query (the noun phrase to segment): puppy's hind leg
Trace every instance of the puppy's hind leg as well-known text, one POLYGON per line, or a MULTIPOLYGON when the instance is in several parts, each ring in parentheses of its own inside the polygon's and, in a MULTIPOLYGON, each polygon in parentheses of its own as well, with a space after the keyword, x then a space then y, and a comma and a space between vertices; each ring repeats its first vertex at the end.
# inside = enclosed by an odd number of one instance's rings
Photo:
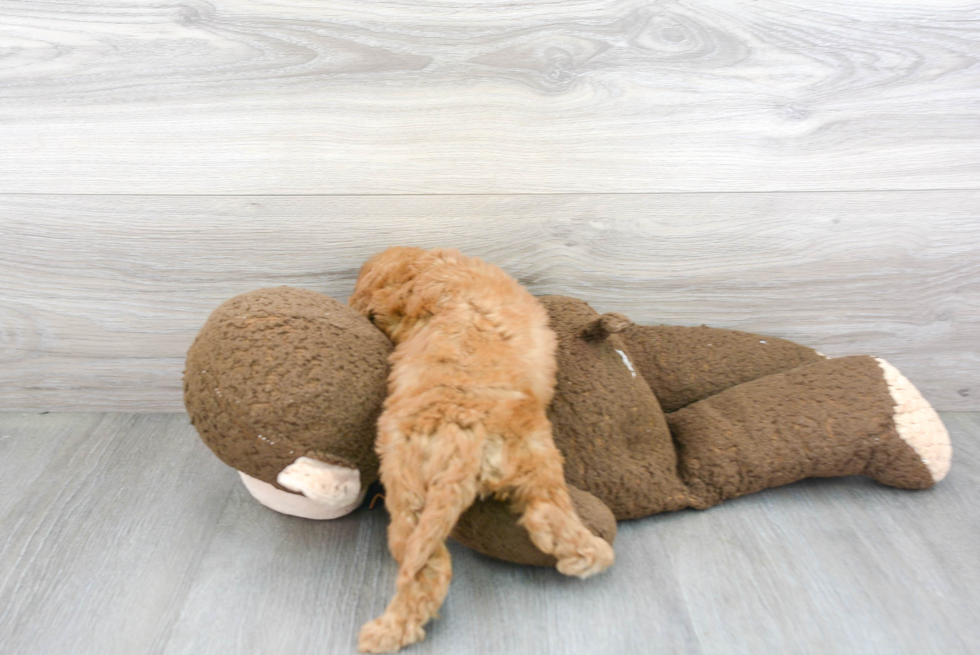
MULTIPOLYGON (((392 652, 424 638, 424 624, 436 614, 446 595, 452 575, 450 557, 445 541, 461 515, 474 502, 477 492, 478 458, 465 452, 467 448, 458 446, 454 436, 445 441, 449 448, 445 456, 435 456, 425 466, 438 473, 430 479, 424 507, 414 529, 405 541, 395 549, 401 557, 395 595, 382 616, 364 625, 360 633, 359 648, 362 652, 392 652)), ((451 426, 452 430, 459 432, 459 428, 451 426)))
POLYGON ((563 574, 585 578, 605 570, 615 561, 614 551, 608 542, 592 533, 581 521, 575 512, 566 485, 560 455, 552 445, 546 457, 537 456, 520 469, 527 472, 516 482, 512 494, 516 508, 522 515, 518 522, 527 529, 532 541, 539 549, 556 557, 558 561, 556 567, 563 574))

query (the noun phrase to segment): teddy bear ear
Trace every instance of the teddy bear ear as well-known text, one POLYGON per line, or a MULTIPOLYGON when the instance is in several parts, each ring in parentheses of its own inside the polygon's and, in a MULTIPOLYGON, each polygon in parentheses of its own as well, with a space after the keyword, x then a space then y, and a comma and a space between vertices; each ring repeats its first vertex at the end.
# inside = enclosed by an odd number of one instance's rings
POLYGON ((615 334, 623 331, 634 324, 628 317, 619 313, 611 312, 602 315, 587 325, 582 332, 582 336, 589 340, 593 340, 604 339, 611 334, 615 334))

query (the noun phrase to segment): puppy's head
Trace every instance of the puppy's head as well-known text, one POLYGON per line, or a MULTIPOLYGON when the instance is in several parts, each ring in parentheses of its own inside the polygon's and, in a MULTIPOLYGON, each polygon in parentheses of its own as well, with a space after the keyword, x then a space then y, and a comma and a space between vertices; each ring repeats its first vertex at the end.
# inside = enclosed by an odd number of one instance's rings
POLYGON ((391 338, 405 316, 405 306, 410 294, 412 281, 420 273, 420 263, 423 256, 427 254, 424 249, 407 247, 392 247, 368 260, 361 268, 354 290, 348 301, 351 307, 365 316, 391 338))

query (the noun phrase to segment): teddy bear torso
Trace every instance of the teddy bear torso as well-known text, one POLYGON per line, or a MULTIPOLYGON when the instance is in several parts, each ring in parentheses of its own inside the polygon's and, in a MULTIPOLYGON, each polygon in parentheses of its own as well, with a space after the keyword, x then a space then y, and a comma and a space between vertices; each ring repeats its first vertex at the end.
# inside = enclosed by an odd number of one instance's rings
POLYGON ((544 296, 539 299, 549 312, 552 328, 558 336, 558 372, 554 399, 549 410, 555 442, 565 458, 565 476, 569 484, 592 494, 604 502, 618 519, 630 519, 691 506, 692 502, 687 490, 678 477, 676 453, 664 414, 656 397, 632 361, 625 340, 618 333, 589 338, 587 331, 601 317, 586 302, 562 296, 544 296))

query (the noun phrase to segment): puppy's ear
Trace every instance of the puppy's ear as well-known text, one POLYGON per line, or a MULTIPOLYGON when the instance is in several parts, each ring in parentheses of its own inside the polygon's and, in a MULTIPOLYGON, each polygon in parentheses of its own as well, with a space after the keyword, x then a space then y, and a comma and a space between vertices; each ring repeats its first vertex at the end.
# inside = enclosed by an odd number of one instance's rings
POLYGON ((418 248, 392 247, 368 260, 362 267, 353 293, 347 303, 354 309, 365 315, 370 311, 380 314, 397 313, 397 308, 388 306, 400 295, 396 291, 412 280, 418 273, 417 261, 426 251, 418 248))

